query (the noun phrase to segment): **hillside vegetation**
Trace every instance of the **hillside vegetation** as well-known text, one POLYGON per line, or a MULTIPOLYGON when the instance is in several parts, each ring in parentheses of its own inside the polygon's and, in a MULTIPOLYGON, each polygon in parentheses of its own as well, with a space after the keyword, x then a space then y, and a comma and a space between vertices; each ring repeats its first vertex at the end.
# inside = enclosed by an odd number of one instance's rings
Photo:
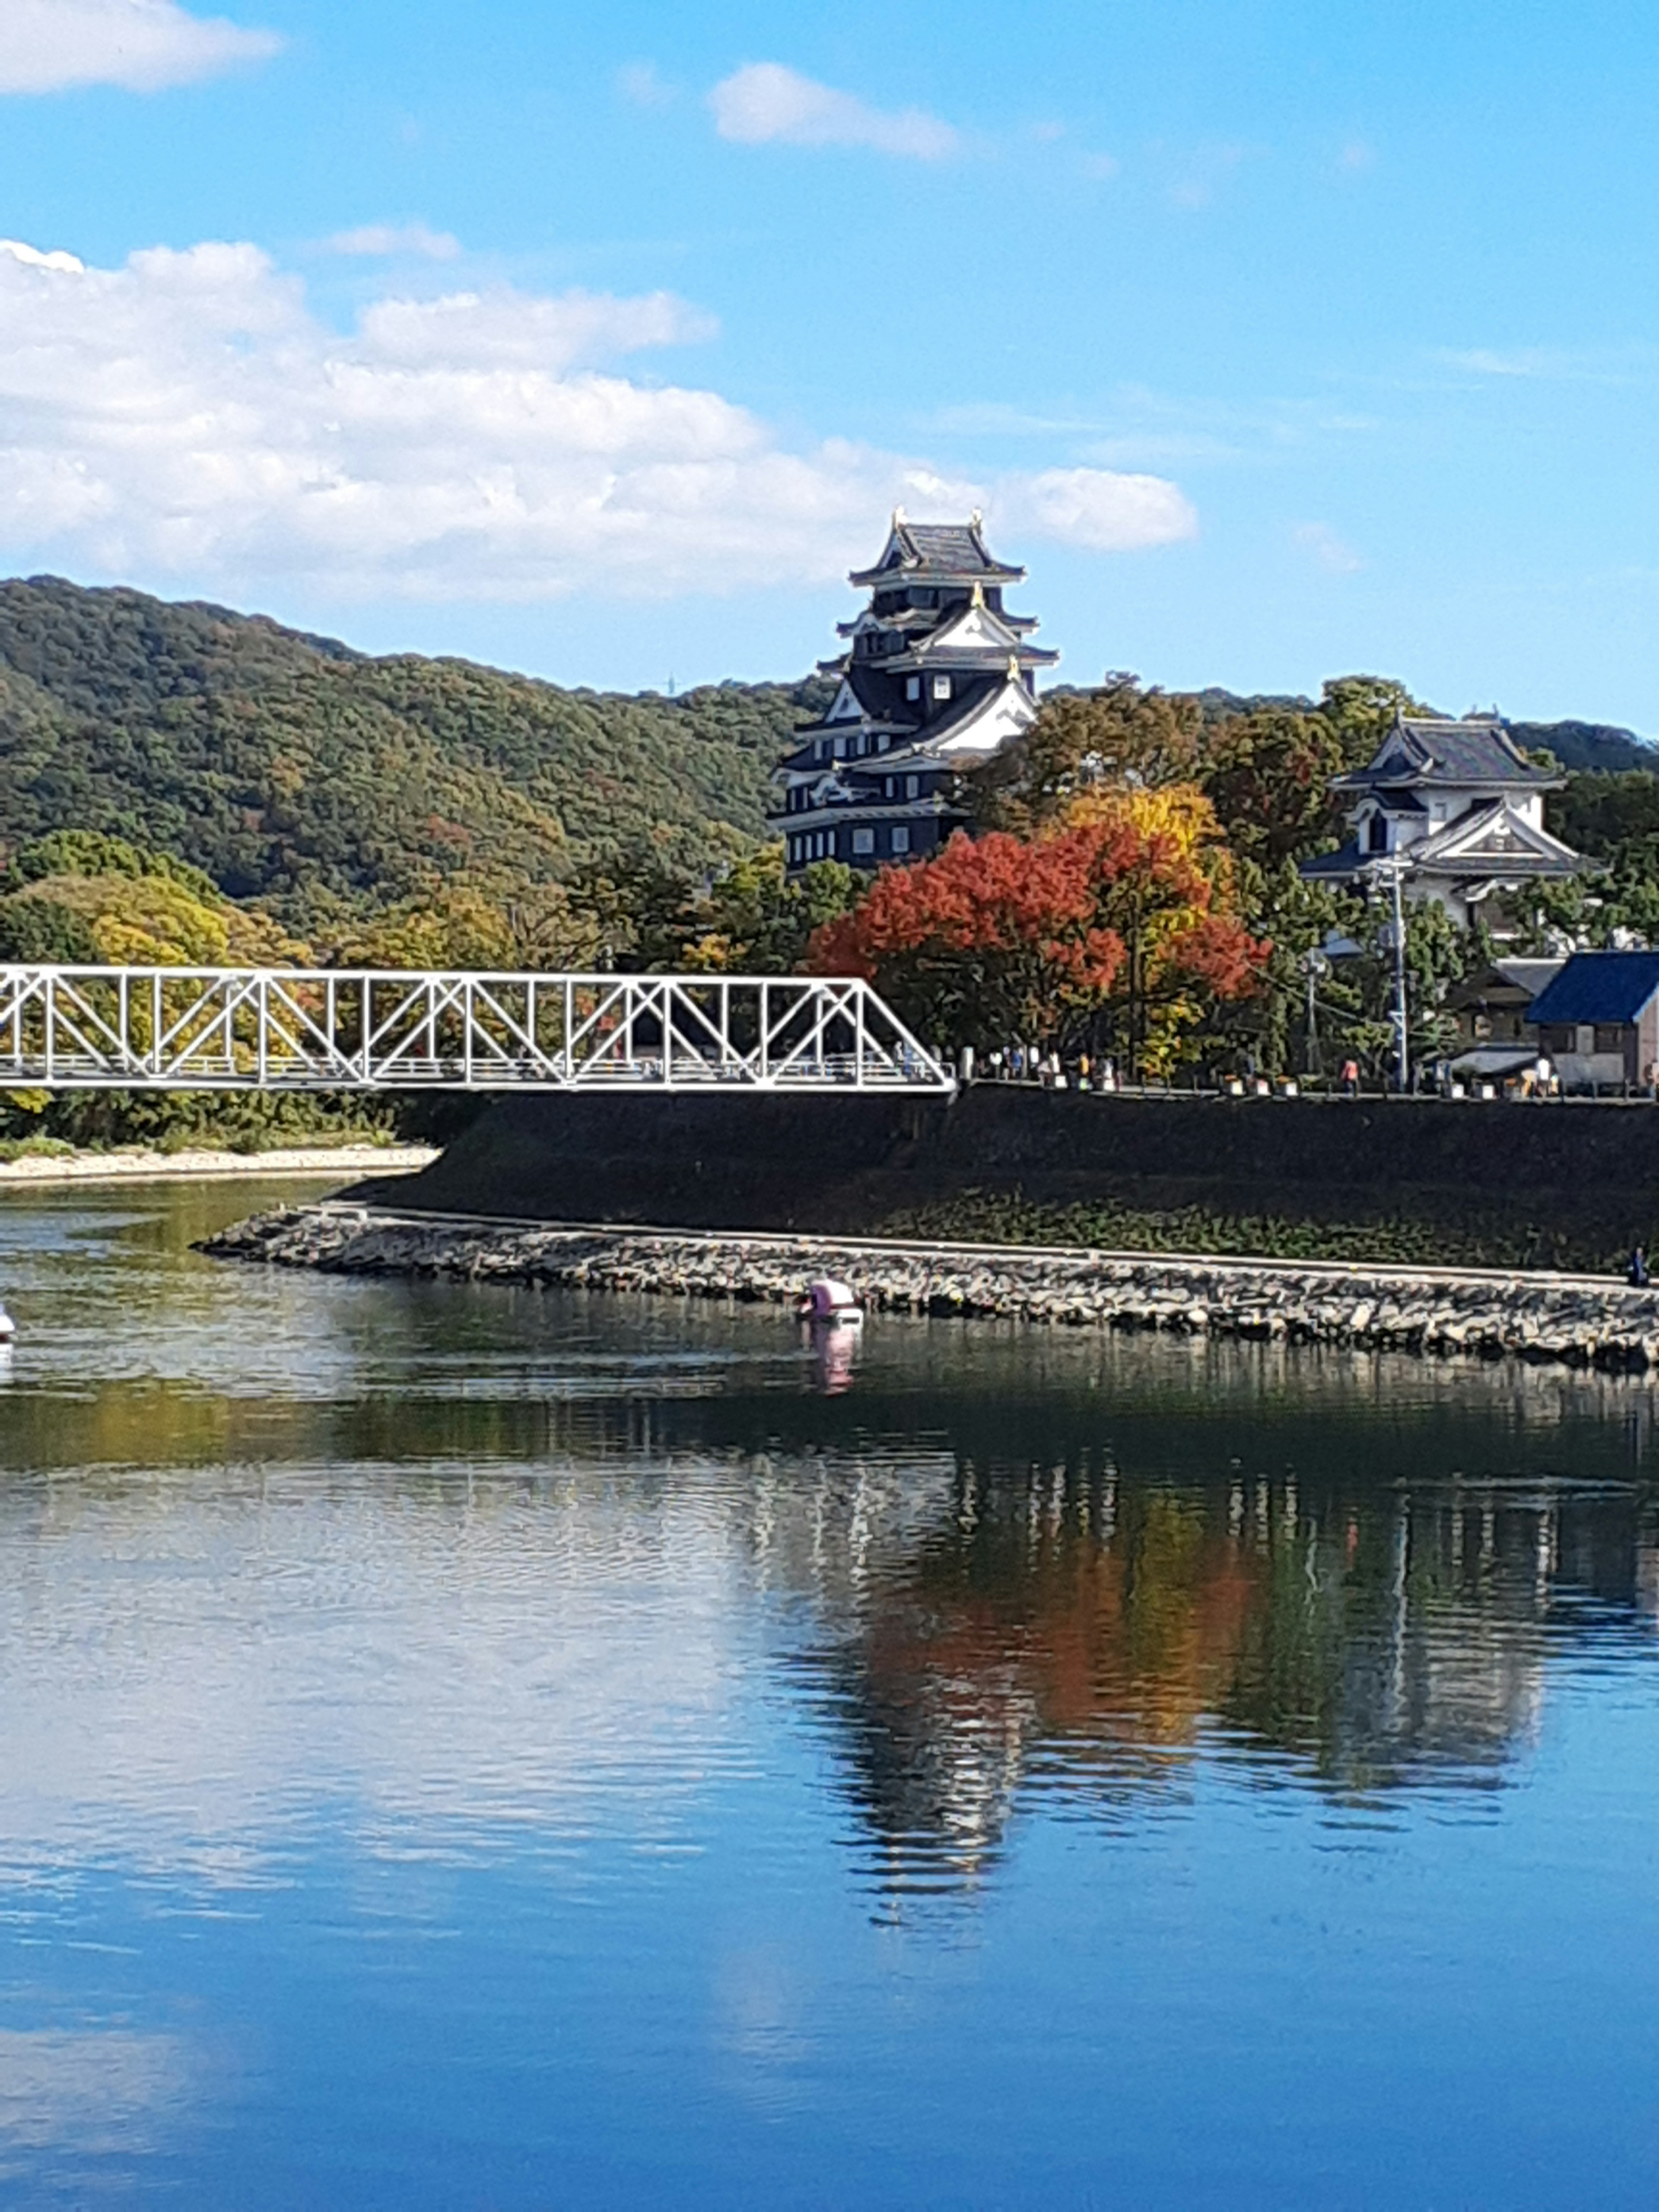
POLYGON ((0 857, 66 827, 99 830, 194 865, 234 899, 253 900, 303 935, 346 915, 428 896, 449 882, 501 900, 622 860, 695 875, 721 865, 762 836, 768 775, 792 728, 824 694, 822 684, 706 687, 674 699, 575 691, 454 659, 362 656, 341 644, 204 604, 170 605, 128 589, 89 590, 50 578, 0 583, 0 857))
MULTIPOLYGON (((1352 674, 1328 680, 1319 700, 1152 690, 1120 674, 1091 689, 1055 688, 1026 739, 967 781, 960 795, 979 842, 872 884, 830 860, 788 880, 763 820, 770 771, 801 721, 828 703, 826 682, 706 687, 678 698, 571 690, 456 659, 369 656, 254 616, 46 579, 0 582, 0 960, 792 971, 810 962, 872 974, 942 1046, 1025 1037, 1164 1075, 1188 1066, 1314 1073, 1334 1052, 1381 1071, 1393 1049, 1393 968, 1364 902, 1302 880, 1297 865, 1342 834, 1334 775, 1366 759, 1411 694, 1395 679, 1352 674), (1308 964, 1334 930, 1362 947, 1337 973, 1308 964)), ((1551 818, 1595 867, 1574 883, 1542 887, 1523 923, 1526 945, 1659 940, 1659 753, 1625 730, 1576 722, 1510 726, 1568 770, 1551 818)), ((122 1098, 0 1099, 0 1141, 222 1128, 244 1139, 360 1121, 363 1101, 122 1098)), ((1483 933, 1455 931, 1437 908, 1413 914, 1408 931, 1413 1057, 1445 1051, 1448 992, 1492 957, 1483 933)), ((436 1109, 406 1100, 375 1108, 404 1127, 436 1109)))

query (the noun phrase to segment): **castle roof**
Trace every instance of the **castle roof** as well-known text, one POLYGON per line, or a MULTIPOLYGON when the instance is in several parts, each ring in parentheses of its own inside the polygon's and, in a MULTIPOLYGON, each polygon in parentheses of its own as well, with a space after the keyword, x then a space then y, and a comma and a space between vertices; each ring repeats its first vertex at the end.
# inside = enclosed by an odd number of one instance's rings
POLYGON ((890 663, 899 670, 931 666, 991 667, 1006 665, 1012 656, 1025 666, 1053 665, 1059 658, 1057 652, 1030 646, 1002 615, 985 605, 977 592, 972 603, 935 618, 935 628, 908 643, 903 652, 890 663))
POLYGON ((875 567, 850 574, 849 581, 857 588, 869 587, 884 580, 971 582, 975 581, 1017 582, 1024 580, 1024 569, 998 562, 985 546, 981 517, 975 512, 966 525, 912 523, 901 509, 895 512, 886 546, 875 567))

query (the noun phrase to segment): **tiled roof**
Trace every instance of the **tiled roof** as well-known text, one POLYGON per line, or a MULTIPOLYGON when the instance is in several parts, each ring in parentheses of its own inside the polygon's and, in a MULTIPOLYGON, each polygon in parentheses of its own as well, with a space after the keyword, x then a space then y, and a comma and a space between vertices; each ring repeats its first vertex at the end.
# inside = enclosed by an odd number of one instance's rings
POLYGON ((1317 856, 1301 864, 1298 872, 1304 879, 1317 880, 1328 878, 1346 878, 1364 865, 1366 856, 1362 854, 1356 842, 1351 841, 1334 853, 1317 856))
POLYGON ((1024 570, 998 562, 985 546, 977 518, 963 525, 915 523, 896 516, 886 550, 896 550, 900 558, 890 565, 854 573, 849 580, 859 588, 892 576, 915 580, 934 576, 977 577, 1016 582, 1023 578, 1024 570))
POLYGON ((1526 1018, 1534 1024, 1609 1024, 1634 1022, 1641 1010, 1659 990, 1659 952, 1577 952, 1570 957, 1558 976, 1534 999, 1526 1018))
POLYGON ((1494 963, 1495 970, 1504 981, 1535 998, 1560 972, 1565 962, 1559 957, 1504 957, 1494 963))
POLYGON ((1499 721, 1492 718, 1443 719, 1400 717, 1367 768, 1337 779, 1339 785, 1351 788, 1402 784, 1553 787, 1560 780, 1528 761, 1499 721))

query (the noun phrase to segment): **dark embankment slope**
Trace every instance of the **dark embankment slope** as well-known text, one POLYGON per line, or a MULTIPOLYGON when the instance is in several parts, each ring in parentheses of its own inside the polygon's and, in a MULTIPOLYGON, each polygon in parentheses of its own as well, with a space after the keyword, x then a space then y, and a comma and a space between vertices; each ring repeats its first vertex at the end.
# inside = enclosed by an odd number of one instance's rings
POLYGON ((1627 1106, 1114 1098, 983 1086, 948 1104, 851 1097, 585 1096, 505 1099, 494 1104, 424 1173, 356 1193, 396 1206, 543 1219, 1079 1243, 1152 1249, 1253 1252, 1271 1255, 1613 1268, 1638 1234, 1659 1243, 1659 1108, 1627 1106))

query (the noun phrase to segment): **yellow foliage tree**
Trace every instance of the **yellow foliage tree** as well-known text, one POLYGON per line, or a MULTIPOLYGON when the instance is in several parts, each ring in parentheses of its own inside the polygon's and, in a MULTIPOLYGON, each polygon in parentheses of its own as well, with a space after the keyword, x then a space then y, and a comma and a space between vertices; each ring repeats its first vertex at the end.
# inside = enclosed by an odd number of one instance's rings
POLYGON ((203 893, 167 876, 63 873, 36 879, 27 886, 27 896, 79 916, 87 925, 103 962, 137 966, 264 966, 303 964, 309 957, 307 947, 292 939, 267 916, 203 893))
POLYGON ((1125 868, 1115 879, 1102 914, 1123 939, 1127 957, 1124 979, 1127 1057, 1133 1071, 1167 1078, 1181 1060, 1182 1042, 1205 1017, 1208 1005, 1198 974, 1169 956, 1176 945, 1192 941, 1195 932, 1236 925, 1240 918, 1234 860, 1212 802, 1199 785, 1189 781, 1153 786, 1130 782, 1097 785, 1072 799, 1047 835, 1085 828, 1128 832, 1144 856, 1140 864, 1125 868))
POLYGON ((411 898, 345 929, 330 950, 331 964, 387 969, 514 970, 592 967, 598 960, 598 927, 592 915, 574 906, 560 885, 541 886, 532 898, 506 906, 465 885, 447 885, 426 896, 411 898))

